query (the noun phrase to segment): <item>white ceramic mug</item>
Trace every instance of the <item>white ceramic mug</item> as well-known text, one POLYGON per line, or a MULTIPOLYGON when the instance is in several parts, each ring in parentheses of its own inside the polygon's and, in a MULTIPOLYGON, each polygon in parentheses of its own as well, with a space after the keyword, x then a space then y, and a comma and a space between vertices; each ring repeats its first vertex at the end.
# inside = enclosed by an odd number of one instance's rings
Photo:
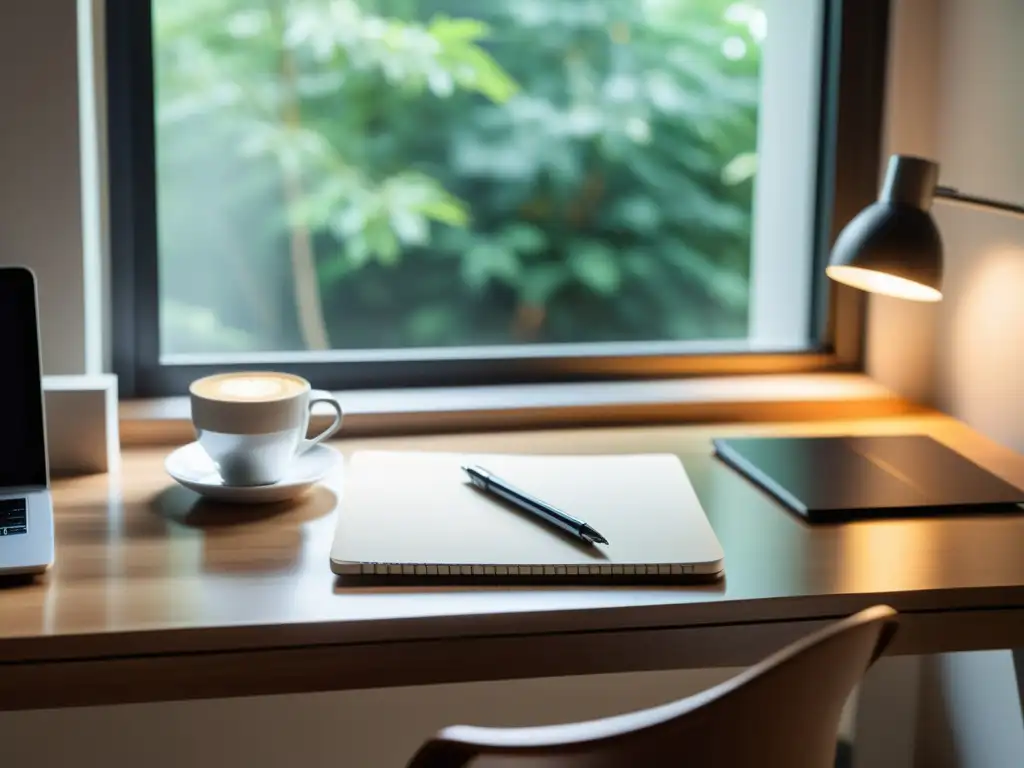
POLYGON ((190 386, 192 419, 200 444, 216 465, 225 484, 236 486, 270 485, 281 480, 296 457, 340 430, 343 417, 342 407, 330 393, 313 389, 306 379, 289 374, 265 372, 238 372, 212 375, 195 381, 190 386), (312 405, 323 402, 335 410, 333 423, 314 438, 306 439, 312 405))

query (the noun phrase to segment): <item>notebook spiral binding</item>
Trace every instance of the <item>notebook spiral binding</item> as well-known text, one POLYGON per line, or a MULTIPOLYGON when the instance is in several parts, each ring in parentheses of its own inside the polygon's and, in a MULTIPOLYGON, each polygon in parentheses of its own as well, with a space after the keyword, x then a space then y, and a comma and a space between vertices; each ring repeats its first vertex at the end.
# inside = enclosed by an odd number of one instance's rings
POLYGON ((368 563, 347 563, 336 570, 341 574, 361 575, 446 576, 544 576, 587 575, 599 576, 618 575, 680 575, 693 573, 693 566, 676 564, 659 564, 567 566, 515 565, 451 565, 368 563))

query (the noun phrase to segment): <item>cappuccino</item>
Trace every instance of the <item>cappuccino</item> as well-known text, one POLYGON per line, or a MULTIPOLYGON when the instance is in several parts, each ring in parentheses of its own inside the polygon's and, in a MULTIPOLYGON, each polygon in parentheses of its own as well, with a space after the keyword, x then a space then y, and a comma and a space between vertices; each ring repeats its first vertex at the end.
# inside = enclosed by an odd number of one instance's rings
POLYGON ((292 374, 265 372, 238 372, 213 375, 193 382, 190 387, 192 418, 200 444, 213 461, 226 485, 245 486, 273 484, 281 478, 295 457, 332 435, 340 428, 343 415, 341 407, 330 393, 312 390, 308 381, 292 374), (306 438, 312 405, 323 402, 334 410, 335 418, 328 428, 312 439, 306 438))
POLYGON ((213 375, 193 382, 191 389, 192 393, 201 397, 214 400, 234 402, 264 402, 291 398, 305 391, 309 386, 305 380, 299 377, 281 373, 246 372, 213 375))

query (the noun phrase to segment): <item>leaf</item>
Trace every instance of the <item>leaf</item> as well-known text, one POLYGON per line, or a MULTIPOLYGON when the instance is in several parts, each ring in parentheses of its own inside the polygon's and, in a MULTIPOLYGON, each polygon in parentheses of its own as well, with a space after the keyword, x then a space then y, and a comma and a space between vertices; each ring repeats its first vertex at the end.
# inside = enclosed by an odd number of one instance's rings
POLYGON ((323 184, 309 185, 305 194, 290 203, 288 209, 288 220, 294 226, 307 226, 317 229, 330 227, 342 235, 356 231, 362 226, 364 218, 361 208, 356 201, 365 196, 354 179, 339 175, 334 175, 324 180, 323 184))
POLYGON ((443 44, 449 44, 457 42, 469 42, 479 40, 490 35, 490 26, 484 22, 476 19, 463 18, 457 19, 444 16, 436 16, 427 27, 427 31, 443 44))
POLYGON ((607 296, 612 295, 619 287, 621 280, 621 273, 613 251, 608 246, 596 241, 587 241, 582 243, 573 245, 570 249, 569 266, 574 276, 582 283, 597 293, 607 296))
POLYGON ((469 222, 469 215, 465 205, 453 197, 447 195, 423 203, 418 208, 422 213, 432 220, 447 224, 454 227, 465 227, 469 222))
POLYGON ((378 16, 351 0, 337 0, 325 9, 315 4, 304 7, 296 2, 290 5, 290 19, 284 42, 299 53, 310 49, 316 61, 328 64, 340 58, 352 69, 373 72, 383 76, 389 84, 418 92, 427 87, 438 97, 449 98, 457 86, 480 93, 497 103, 505 102, 517 89, 516 83, 478 43, 490 36, 490 26, 478 19, 453 19, 438 15, 426 26, 413 22, 378 16))
POLYGON ((724 305, 737 308, 745 307, 749 300, 749 282, 745 275, 739 274, 734 270, 712 260, 706 255, 680 244, 676 244, 666 250, 663 256, 666 260, 704 293, 715 298, 724 305))
POLYGON ((427 220, 416 211, 408 210, 396 210, 391 213, 390 220, 392 231, 402 243, 413 245, 424 245, 429 239, 429 228, 427 220))
POLYGON ((732 186, 742 183, 754 177, 758 168, 758 156, 756 152, 746 152, 735 156, 722 170, 721 177, 723 183, 732 186))
POLYGON ((520 273, 520 264, 514 252, 495 243, 484 241, 464 254, 461 267, 461 276, 467 286, 476 291, 482 290, 492 279, 498 279, 512 284, 520 273))
MULTIPOLYGON (((356 260, 351 258, 347 249, 328 258, 317 260, 317 274, 321 284, 329 286, 342 280, 358 268, 356 260)), ((363 242, 360 237, 359 242, 363 242)))
POLYGON ((344 254, 348 261, 349 271, 354 271, 366 265, 370 261, 372 256, 371 247, 364 234, 360 233, 348 238, 345 242, 345 247, 344 254))
POLYGON ((400 255, 400 248, 398 240, 390 228, 386 219, 374 219, 367 224, 364 235, 369 253, 375 257, 378 262, 384 265, 392 265, 398 262, 400 255))
POLYGON ((502 68, 485 49, 477 45, 476 41, 489 37, 491 28, 484 22, 473 19, 454 19, 438 16, 425 29, 441 45, 436 61, 444 71, 454 77, 455 82, 468 90, 477 91, 496 103, 504 103, 518 91, 518 85, 502 68))
POLYGON ((647 234, 656 232, 662 222, 662 216, 657 204, 651 197, 637 195, 626 198, 614 208, 609 218, 612 222, 636 233, 647 234))
POLYGON ((500 242, 506 247, 521 254, 532 255, 543 251, 548 245, 547 237, 543 231, 537 227, 527 224, 517 223, 504 227, 499 236, 500 242))
POLYGON ((395 214, 400 211, 417 213, 434 220, 454 226, 465 226, 469 220, 468 213, 463 203, 457 198, 451 195, 434 179, 424 174, 416 172, 403 172, 386 180, 382 186, 382 194, 386 197, 388 208, 395 214))

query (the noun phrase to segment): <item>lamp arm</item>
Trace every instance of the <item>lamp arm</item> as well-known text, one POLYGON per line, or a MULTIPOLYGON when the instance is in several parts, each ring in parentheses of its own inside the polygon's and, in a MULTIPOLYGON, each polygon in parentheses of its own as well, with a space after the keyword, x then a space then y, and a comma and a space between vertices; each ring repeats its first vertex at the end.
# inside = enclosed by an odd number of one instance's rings
POLYGON ((983 197, 963 193, 953 187, 937 186, 934 193, 935 198, 945 200, 988 210, 995 210, 1024 217, 1024 206, 983 197))

